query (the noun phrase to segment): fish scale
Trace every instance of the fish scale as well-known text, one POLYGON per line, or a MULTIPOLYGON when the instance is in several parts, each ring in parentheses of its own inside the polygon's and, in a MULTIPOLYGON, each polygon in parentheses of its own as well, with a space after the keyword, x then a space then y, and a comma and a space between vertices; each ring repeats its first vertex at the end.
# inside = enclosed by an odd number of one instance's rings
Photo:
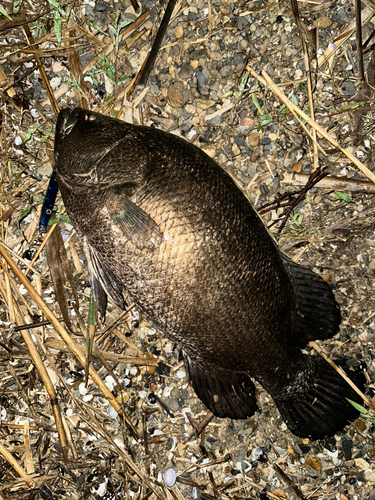
MULTIPOLYGON (((334 434, 358 415, 346 398, 358 401, 357 395, 323 359, 305 355, 301 350, 311 340, 329 338, 338 332, 340 320, 339 309, 328 284, 311 271, 292 262, 281 253, 249 202, 227 173, 202 151, 180 138, 152 128, 136 126, 77 108, 61 111, 56 128, 55 155, 57 178, 68 214, 84 244, 93 280, 114 302, 121 306, 121 291, 127 294, 147 317, 167 336, 179 344, 182 351, 193 387, 205 405, 219 417, 248 418, 257 408, 253 377, 270 393, 287 425, 295 434, 315 439, 334 434)), ((362 372, 348 367, 346 357, 338 361, 354 381, 363 388, 364 380, 362 372)), ((99 311, 103 311, 102 293, 95 297, 99 311)))

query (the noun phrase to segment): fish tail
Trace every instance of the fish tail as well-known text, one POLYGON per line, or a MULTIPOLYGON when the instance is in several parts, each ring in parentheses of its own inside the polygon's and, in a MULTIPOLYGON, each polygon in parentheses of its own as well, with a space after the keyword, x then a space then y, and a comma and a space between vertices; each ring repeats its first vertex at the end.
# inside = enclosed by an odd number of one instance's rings
MULTIPOLYGON (((282 395, 273 395, 273 399, 280 412, 283 419, 291 431, 296 435, 302 437, 308 437, 313 440, 322 439, 333 435, 344 428, 347 424, 358 418, 359 412, 349 403, 348 399, 361 404, 362 400, 341 375, 322 358, 309 356, 310 368, 306 377, 302 374, 301 380, 288 386, 282 395)), ((362 365, 355 367, 349 365, 358 361, 345 357, 341 357, 334 360, 336 364, 342 367, 346 374, 362 392, 365 386, 365 379, 362 365)))
POLYGON ((215 416, 223 418, 240 419, 244 419, 253 415, 257 409, 255 393, 255 385, 246 373, 227 370, 220 367, 193 359, 183 352, 184 359, 186 368, 193 387, 197 395, 205 405, 215 416))

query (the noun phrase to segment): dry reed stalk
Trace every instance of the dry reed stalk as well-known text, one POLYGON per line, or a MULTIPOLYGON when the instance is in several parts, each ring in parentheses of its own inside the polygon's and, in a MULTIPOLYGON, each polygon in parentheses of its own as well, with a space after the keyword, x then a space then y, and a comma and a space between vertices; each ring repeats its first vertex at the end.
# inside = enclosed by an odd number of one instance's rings
POLYGON ((28 312, 32 318, 33 314, 34 316, 34 312, 29 305, 23 296, 19 289, 19 287, 17 287, 12 277, 12 276, 7 273, 5 274, 9 277, 10 283, 20 299, 28 311, 28 312))
POLYGON ((67 25, 68 25, 68 30, 66 34, 64 45, 66 46, 69 65, 69 69, 71 77, 78 85, 78 89, 75 85, 73 88, 76 99, 78 106, 85 109, 89 109, 89 104, 86 96, 87 90, 84 83, 81 63, 77 48, 74 47, 75 33, 75 27, 73 24, 72 18, 69 18, 67 25))
MULTIPOLYGON (((366 193, 371 194, 375 194, 375 183, 352 179, 348 179, 344 177, 337 177, 327 176, 318 182, 314 187, 325 189, 366 193)), ((295 185, 305 185, 309 177, 309 174, 304 174, 292 172, 286 172, 282 181, 280 182, 288 183, 295 185)))
POLYGON ((59 108, 55 97, 53 93, 42 62, 38 55, 37 56, 37 51, 35 47, 35 42, 32 35, 28 24, 24 24, 23 29, 28 43, 34 55, 44 86, 47 92, 48 98, 54 113, 57 116, 59 112, 59 108))
MULTIPOLYGON (((149 10, 147 9, 132 23, 128 26, 122 31, 122 40, 124 40, 128 37, 144 24, 148 20, 150 16, 149 10)), ((96 64, 99 60, 99 55, 109 55, 113 51, 114 47, 112 43, 106 44, 100 51, 88 64, 84 66, 82 70, 82 75, 90 71, 92 66, 96 64)), ((66 93, 71 90, 71 86, 64 83, 53 93, 55 98, 59 98, 66 93)), ((41 105, 44 106, 49 103, 49 99, 45 99, 41 105)), ((106 104, 103 103, 103 108, 106 104)))
MULTIPOLYGON (((61 447, 62 454, 65 462, 69 462, 68 453, 68 443, 62 421, 62 417, 58 403, 57 396, 52 382, 45 367, 41 357, 28 330, 22 330, 20 333, 24 342, 33 361, 35 367, 48 394, 54 417, 61 447)), ((16 317, 16 324, 22 324, 21 316, 21 312, 19 311, 16 317)), ((0 251, 1 253, 1 246, 0 251)))
POLYGON ((18 462, 9 451, 5 448, 1 442, 0 443, 0 453, 3 457, 13 468, 18 475, 25 480, 27 484, 31 487, 34 485, 32 478, 31 479, 25 470, 24 470, 18 462))
MULTIPOLYGON (((144 366, 157 367, 158 363, 155 359, 151 359, 142 357, 127 356, 120 354, 116 354, 108 352, 101 350, 94 344, 93 349, 93 355, 97 357, 101 357, 108 361, 134 365, 135 366, 144 366)), ((46 347, 64 352, 70 352, 70 351, 64 342, 60 340, 52 338, 48 338, 45 342, 46 347)))
POLYGON ((28 406, 33 419, 35 419, 37 416, 33 406, 30 400, 29 396, 18 377, 16 372, 12 365, 8 363, 7 367, 10 374, 17 386, 19 392, 22 396, 22 397, 27 404, 28 406))
POLYGON ((73 262, 76 270, 78 274, 82 274, 83 270, 81 265, 76 247, 73 241, 69 241, 68 245, 70 250, 73 262))
POLYGON ((268 86, 272 91, 290 110, 294 110, 298 115, 312 127, 323 137, 346 156, 361 170, 363 174, 367 176, 371 181, 375 183, 375 174, 372 172, 351 153, 344 148, 322 127, 291 102, 278 88, 264 70, 262 72, 262 76, 261 76, 248 66, 247 68, 251 73, 256 78, 263 84, 268 86))
POLYGON ((2 65, 0 63, 0 85, 2 89, 6 88, 6 92, 8 96, 12 98, 16 95, 16 93, 3 69, 2 65))
POLYGON ((25 457, 25 467, 28 474, 34 474, 35 471, 32 457, 32 453, 30 444, 29 425, 29 421, 27 418, 24 423, 23 435, 24 435, 25 457))
MULTIPOLYGON (((356 21, 355 19, 349 23, 339 35, 329 42, 327 49, 324 52, 318 59, 316 65, 319 69, 325 62, 331 62, 333 57, 336 52, 353 34, 356 28, 356 21)), ((370 0, 365 0, 364 3, 371 1, 372 7, 366 7, 361 13, 361 22, 362 26, 369 22, 374 15, 375 7, 375 3, 370 0)))
MULTIPOLYGON (((312 80, 311 64, 310 63, 309 56, 303 31, 300 20, 299 15, 298 3, 297 0, 291 0, 292 8, 295 18, 299 35, 301 41, 303 57, 307 80, 307 86, 309 101, 309 105, 310 115, 313 121, 315 119, 315 115, 313 99, 312 80)), ((312 171, 315 171, 319 166, 319 162, 316 132, 314 128, 312 130, 313 158, 313 166, 312 171)))
MULTIPOLYGON (((79 346, 75 343, 67 332, 58 321, 54 314, 46 305, 43 300, 18 268, 11 258, 2 244, 0 242, 0 253, 6 261, 14 273, 26 289, 30 296, 42 311, 58 333, 84 368, 85 364, 85 356, 79 346)), ((117 413, 122 414, 122 409, 120 405, 104 383, 101 378, 91 365, 89 371, 91 378, 98 388, 109 401, 117 413)), ((126 415, 125 417, 125 421, 135 436, 139 439, 138 433, 126 415)))
POLYGON ((165 500, 156 490, 152 484, 147 476, 139 468, 132 460, 126 451, 119 447, 117 443, 113 439, 99 423, 93 414, 87 410, 80 400, 78 403, 82 409, 80 413, 81 418, 85 421, 89 428, 103 437, 117 452, 129 469, 135 473, 160 500, 165 500))
MULTIPOLYGON (((55 225, 52 225, 50 231, 47 233, 38 249, 30 263, 27 267, 29 268, 25 271, 24 275, 27 276, 29 270, 33 270, 33 272, 38 273, 32 267, 35 262, 39 256, 42 250, 43 250, 49 239, 52 235, 52 233, 56 228, 57 224, 53 224, 55 225)), ((63 207, 62 211, 61 209, 61 214, 65 213, 65 208, 63 207)))
POLYGON ((2 240, 2 244, 7 251, 14 256, 17 261, 19 261, 27 267, 26 271, 27 273, 30 269, 37 276, 42 279, 44 278, 37 270, 32 267, 31 262, 30 264, 24 259, 20 256, 12 249, 2 240))

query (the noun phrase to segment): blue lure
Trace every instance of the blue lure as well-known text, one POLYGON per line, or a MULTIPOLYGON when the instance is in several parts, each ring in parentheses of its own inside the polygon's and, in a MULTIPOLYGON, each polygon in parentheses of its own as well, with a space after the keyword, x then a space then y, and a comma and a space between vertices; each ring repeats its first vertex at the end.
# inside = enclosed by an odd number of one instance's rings
POLYGON ((39 231, 41 235, 47 233, 47 228, 48 222, 52 213, 52 211, 56 198, 58 189, 58 185, 56 177, 56 170, 54 169, 52 173, 50 181, 47 190, 42 209, 39 224, 39 231))

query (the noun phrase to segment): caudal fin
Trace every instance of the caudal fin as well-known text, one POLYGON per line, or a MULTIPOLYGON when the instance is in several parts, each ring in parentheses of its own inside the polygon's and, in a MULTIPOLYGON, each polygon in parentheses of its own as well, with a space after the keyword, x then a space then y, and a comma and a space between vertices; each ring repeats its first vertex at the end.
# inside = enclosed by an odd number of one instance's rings
MULTIPOLYGON (((291 431, 296 435, 302 437, 308 437, 313 440, 321 439, 333 435, 358 417, 359 413, 346 399, 352 400, 361 404, 362 400, 343 378, 321 357, 310 357, 315 367, 304 384, 303 390, 290 390, 288 394, 272 395, 283 419, 291 431)), ((364 390, 365 380, 362 367, 352 368, 348 366, 347 361, 351 358, 341 358, 335 363, 342 367, 348 376, 360 390, 364 390)))

